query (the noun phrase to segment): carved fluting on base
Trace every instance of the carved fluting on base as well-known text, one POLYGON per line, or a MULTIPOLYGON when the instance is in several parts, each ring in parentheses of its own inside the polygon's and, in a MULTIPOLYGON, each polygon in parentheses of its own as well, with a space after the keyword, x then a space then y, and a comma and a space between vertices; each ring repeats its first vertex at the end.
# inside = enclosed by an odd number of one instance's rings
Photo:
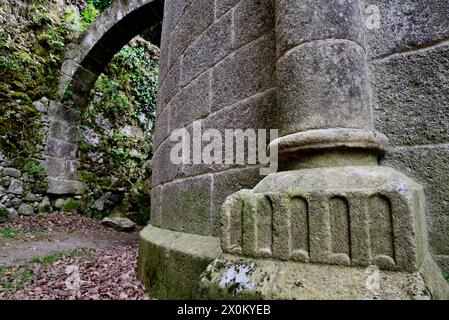
POLYGON ((266 178, 253 190, 243 190, 229 197, 222 207, 222 245, 225 252, 256 258, 276 258, 276 259, 350 266, 365 266, 376 265, 383 270, 408 271, 413 272, 420 268, 422 261, 425 235, 422 230, 422 222, 425 213, 422 205, 424 201, 421 186, 393 169, 382 167, 342 167, 303 170, 278 173, 266 178))

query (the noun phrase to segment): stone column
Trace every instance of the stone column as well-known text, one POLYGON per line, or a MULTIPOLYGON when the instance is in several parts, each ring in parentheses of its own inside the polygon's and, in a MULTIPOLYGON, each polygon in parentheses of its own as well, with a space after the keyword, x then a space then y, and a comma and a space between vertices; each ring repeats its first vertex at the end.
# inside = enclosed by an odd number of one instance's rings
POLYGON ((356 165, 376 165, 378 154, 385 151, 386 137, 374 130, 373 119, 370 101, 370 95, 364 37, 363 1, 357 0, 334 1, 322 0, 276 0, 277 64, 278 90, 278 105, 282 137, 273 143, 278 145, 281 169, 295 169, 312 167, 356 165))
POLYGON ((425 200, 422 186, 394 169, 378 166, 378 155, 386 151, 387 138, 374 130, 364 39, 363 0, 276 0, 277 68, 278 107, 281 137, 270 144, 273 153, 278 148, 280 172, 269 175, 251 190, 242 190, 228 198, 223 205, 221 215, 223 256, 210 265, 203 280, 204 288, 225 294, 262 297, 270 299, 387 298, 401 299, 416 298, 449 298, 449 287, 428 250, 425 217, 425 200), (382 271, 380 287, 375 290, 366 286, 365 268, 370 266, 382 271))

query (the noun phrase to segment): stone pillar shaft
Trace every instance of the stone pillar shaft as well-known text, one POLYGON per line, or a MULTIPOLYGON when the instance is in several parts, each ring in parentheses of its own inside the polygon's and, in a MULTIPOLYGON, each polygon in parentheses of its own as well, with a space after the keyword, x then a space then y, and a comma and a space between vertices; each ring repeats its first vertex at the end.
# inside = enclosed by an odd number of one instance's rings
POLYGON ((364 23, 362 1, 358 0, 276 0, 277 64, 278 90, 278 105, 282 137, 275 142, 278 146, 281 157, 281 169, 298 169, 302 167, 313 167, 355 164, 370 165, 376 164, 378 151, 383 151, 386 137, 374 131, 373 117, 370 102, 367 61, 364 45, 364 23))

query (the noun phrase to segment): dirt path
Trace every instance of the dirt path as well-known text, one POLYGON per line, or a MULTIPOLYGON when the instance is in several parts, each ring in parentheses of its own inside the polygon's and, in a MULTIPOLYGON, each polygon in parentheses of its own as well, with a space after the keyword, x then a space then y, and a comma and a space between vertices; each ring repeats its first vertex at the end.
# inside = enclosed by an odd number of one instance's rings
POLYGON ((69 252, 78 249, 92 249, 96 250, 115 249, 126 246, 134 246, 138 241, 138 232, 130 234, 116 233, 86 234, 59 234, 50 236, 48 239, 35 241, 31 242, 18 240, 6 241, 0 246, 0 266, 9 267, 26 264, 30 262, 34 259, 40 259, 58 252, 69 252))
POLYGON ((93 299, 97 300, 112 299, 148 299, 148 295, 144 287, 137 278, 136 270, 139 230, 132 233, 122 233, 106 228, 98 221, 79 216, 72 216, 58 213, 21 219, 12 223, 0 225, 0 299, 34 299, 38 300, 61 299, 93 299))

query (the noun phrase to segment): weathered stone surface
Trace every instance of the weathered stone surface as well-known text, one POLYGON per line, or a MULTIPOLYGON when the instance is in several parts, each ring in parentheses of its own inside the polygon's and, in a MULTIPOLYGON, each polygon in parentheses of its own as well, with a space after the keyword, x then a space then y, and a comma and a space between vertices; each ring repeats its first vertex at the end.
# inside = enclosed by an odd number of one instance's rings
POLYGON ((120 204, 114 208, 113 208, 108 217, 109 218, 126 218, 129 210, 129 199, 128 195, 125 195, 125 196, 120 204))
POLYGON ((72 160, 76 159, 76 157, 78 146, 75 144, 66 142, 66 141, 61 140, 52 138, 48 138, 46 144, 44 152, 45 155, 57 158, 69 159, 72 160))
POLYGON ((237 4, 238 4, 240 0, 216 0, 215 2, 216 6, 215 10, 217 18, 218 18, 231 9, 237 4))
POLYGON ((223 203, 228 196, 242 189, 248 189, 254 187, 263 178, 260 174, 260 168, 254 168, 236 169, 214 174, 213 177, 213 184, 212 213, 211 211, 214 229, 212 233, 213 236, 219 236, 220 234, 219 225, 221 208, 223 203))
POLYGON ((67 176, 68 174, 67 170, 66 169, 66 161, 65 159, 57 158, 49 156, 45 156, 45 166, 47 175, 51 177, 56 177, 67 176))
POLYGON ((185 10, 186 6, 193 2, 193 0, 178 1, 169 0, 165 2, 166 8, 164 9, 163 22, 164 20, 163 27, 163 33, 167 34, 167 37, 164 39, 167 41, 171 33, 174 29, 178 23, 185 10))
POLYGON ((393 53, 429 45, 442 39, 446 39, 449 35, 449 22, 447 18, 449 14, 449 8, 445 1, 437 0, 428 0, 424 2, 419 0, 399 1, 401 0, 376 0, 374 4, 379 7, 380 21, 380 29, 366 30, 366 39, 369 57, 379 57, 393 53))
POLYGON ((9 221, 9 212, 7 207, 2 204, 0 204, 0 224, 9 221))
POLYGON ((183 127, 189 124, 193 121, 206 116, 210 113, 210 92, 211 72, 206 72, 179 92, 170 103, 170 130, 172 131, 175 129, 183 127))
POLYGON ((277 71, 279 86, 279 120, 282 125, 281 136, 309 129, 334 128, 350 128, 373 129, 373 122, 370 116, 371 113, 366 62, 364 50, 359 46, 350 42, 338 40, 330 40, 323 42, 311 42, 291 50, 279 60, 277 71))
POLYGON ((26 192, 23 197, 22 196, 23 201, 29 202, 33 202, 36 201, 37 197, 36 195, 30 192, 26 192))
POLYGON ((275 26, 275 15, 274 0, 267 0, 259 2, 256 2, 252 0, 243 0, 235 7, 234 14, 234 47, 239 47, 255 39, 262 34, 274 28, 275 26))
POLYGON ((241 100, 249 97, 257 93, 263 92, 275 86, 275 36, 272 31, 264 36, 240 49, 225 59, 214 67, 212 77, 212 111, 216 111, 224 107, 229 106, 241 100))
POLYGON ((13 221, 19 218, 17 211, 15 208, 9 208, 8 211, 9 212, 8 219, 11 221, 13 221))
POLYGON ((350 0, 334 2, 331 4, 326 0, 308 0, 304 1, 290 0, 278 1, 277 16, 277 21, 278 55, 281 55, 289 49, 304 43, 315 40, 338 39, 344 39, 352 41, 362 46, 364 45, 364 26, 363 9, 360 0, 350 0))
POLYGON ((435 257, 437 262, 442 270, 448 274, 449 274, 449 255, 436 255, 435 257))
POLYGON ((54 203, 54 207, 57 209, 61 209, 64 205, 65 204, 65 200, 61 198, 57 198, 59 199, 56 199, 54 203))
POLYGON ((219 61, 229 53, 232 47, 232 16, 230 12, 218 20, 201 35, 195 41, 185 52, 182 58, 181 73, 181 84, 184 86, 188 84, 194 78, 202 72, 206 70, 211 66, 219 61))
POLYGON ((159 146, 165 139, 169 135, 169 131, 171 108, 170 104, 169 104, 161 111, 158 110, 157 113, 156 125, 154 133, 154 150, 156 150, 159 146))
POLYGON ((73 77, 77 70, 80 66, 78 63, 73 60, 69 59, 68 59, 64 61, 61 67, 61 72, 70 78, 74 78, 73 77))
POLYGON ((69 123, 55 119, 51 119, 49 125, 49 136, 53 138, 62 140, 75 142, 77 137, 78 137, 78 129, 75 127, 70 125, 69 123))
POLYGON ((56 178, 49 178, 48 181, 48 186, 47 193, 56 195, 75 194, 81 194, 86 190, 86 186, 83 182, 71 180, 60 180, 56 178))
POLYGON ((243 254, 254 257, 270 257, 286 260, 365 267, 376 264, 381 269, 413 272, 419 270, 427 253, 424 217, 424 205, 425 201, 421 186, 404 175, 390 168, 372 166, 362 167, 321 168, 282 172, 268 176, 251 191, 242 191, 228 198, 222 208, 221 221, 223 250, 230 253, 243 254), (243 236, 235 237, 234 230, 242 230, 243 236), (308 221, 305 225, 302 221, 308 221))
POLYGON ((14 168, 5 168, 4 171, 6 175, 14 178, 20 178, 21 176, 21 172, 18 170, 14 168))
MULTIPOLYGON (((226 130, 236 130, 240 129, 244 131, 247 129, 267 129, 267 146, 269 141, 269 129, 273 128, 277 128, 277 118, 276 89, 270 89, 265 92, 256 94, 229 107, 220 110, 210 115, 205 119, 201 121, 201 128, 203 132, 209 129, 213 129, 217 130, 221 133, 223 141, 222 156, 226 156, 226 151, 224 146, 226 130)), ((184 164, 182 167, 182 172, 185 177, 213 172, 222 171, 232 168, 246 166, 246 164, 237 164, 237 154, 233 152, 233 164, 227 164, 223 163, 219 164, 214 163, 210 164, 184 164)), ((192 125, 186 129, 193 138, 192 125)), ((244 151, 246 155, 248 150, 248 144, 244 143, 244 151)), ((244 156, 244 162, 247 163, 248 157, 244 156)), ((207 144, 203 141, 202 145, 203 147, 207 144)), ((234 136, 235 143, 239 143, 234 136)))
POLYGON ((201 235, 211 235, 212 231, 212 225, 210 207, 211 209, 211 197, 212 177, 209 175, 180 180, 163 185, 162 190, 162 202, 163 212, 161 216, 161 222, 159 226, 175 231, 191 233, 201 235))
POLYGON ((175 164, 171 161, 170 157, 170 153, 175 142, 171 142, 167 140, 160 145, 156 151, 153 156, 153 165, 159 169, 153 171, 151 179, 152 188, 162 183, 172 181, 176 178, 179 178, 183 176, 182 171, 182 164, 175 164))
POLYGON ((52 212, 52 207, 49 199, 46 195, 39 204, 38 207, 38 212, 41 213, 48 213, 52 212))
POLYGON ((47 112, 48 104, 48 100, 46 104, 42 101, 41 100, 33 102, 33 106, 36 110, 37 111, 42 113, 46 113, 47 112))
POLYGON ((371 67, 373 76, 374 103, 376 122, 376 127, 389 137, 391 145, 407 145, 445 142, 449 141, 449 96, 445 93, 449 92, 449 45, 443 45, 431 49, 399 55, 383 60, 374 62, 371 67))
POLYGON ((435 253, 442 255, 449 255, 449 235, 446 228, 449 224, 449 187, 446 176, 449 171, 449 145, 441 145, 439 146, 428 146, 404 148, 394 148, 389 151, 381 162, 384 165, 391 166, 415 179, 423 184, 426 195, 428 209, 427 214, 427 222, 429 230, 430 243, 435 253))
POLYGON ((376 300, 380 299, 391 300, 429 300, 433 298, 445 299, 448 294, 447 288, 439 288, 429 291, 433 284, 425 275, 429 271, 424 268, 418 273, 412 273, 383 271, 373 268, 360 268, 314 264, 304 264, 280 261, 252 259, 226 255, 222 255, 210 264, 201 276, 200 291, 202 297, 218 299, 259 299, 292 300, 376 300), (375 287, 378 282, 379 287, 375 287))
POLYGON ((162 28, 161 37, 161 48, 160 46, 161 53, 159 63, 159 69, 158 82, 160 83, 164 82, 168 70, 169 58, 169 39, 167 34, 168 30, 167 32, 165 25, 167 25, 164 23, 162 28))
POLYGON ((387 149, 388 140, 386 136, 376 131, 371 131, 360 129, 334 128, 330 129, 307 130, 283 136, 271 142, 269 146, 270 150, 274 149, 278 152, 281 171, 323 167, 360 166, 376 166, 378 163, 378 156, 384 154, 387 149))
POLYGON ((153 295, 159 299, 192 299, 197 297, 197 291, 201 273, 205 270, 208 264, 214 259, 219 256, 221 252, 219 238, 202 236, 166 230, 149 225, 140 233, 140 239, 138 265, 138 271, 139 277, 153 295))
POLYGON ((49 104, 48 115, 55 118, 58 118, 69 123, 74 123, 78 120, 80 115, 80 111, 69 108, 69 107, 57 102, 51 100, 49 104))
POLYGON ((22 199, 18 198, 14 198, 10 200, 10 204, 12 207, 17 209, 22 203, 23 202, 22 199))
POLYGON ((135 223, 130 220, 126 218, 112 217, 113 218, 106 217, 100 222, 105 225, 116 229, 122 231, 131 231, 135 228, 135 223))
POLYGON ((158 101, 157 103, 158 105, 157 109, 160 113, 171 100, 173 96, 175 96, 179 89, 180 73, 180 63, 176 62, 171 68, 168 72, 166 78, 167 81, 159 82, 158 95, 158 101))
MULTIPOLYGON (((169 68, 175 64, 180 58, 183 53, 188 47, 192 43, 194 42, 196 38, 214 22, 214 2, 207 0, 196 0, 191 2, 191 4, 182 15, 179 20, 171 35, 169 45, 169 61, 168 66, 169 68)), ((180 13, 172 12, 175 15, 180 13)))
POLYGON ((158 186, 151 189, 151 213, 150 222, 154 225, 161 225, 162 213, 162 186, 158 186))
POLYGON ((32 205, 23 203, 19 208, 17 211, 18 214, 24 216, 30 216, 34 214, 34 210, 32 205))
POLYGON ((23 192, 23 182, 20 180, 12 179, 9 185, 9 187, 7 191, 9 193, 17 195, 21 195, 23 192))
POLYGON ((3 188, 8 188, 11 182, 11 177, 6 176, 2 178, 1 177, 0 183, 3 188))
MULTIPOLYGON (((199 163, 193 163, 193 143, 192 145, 189 158, 191 162, 189 163, 183 163, 179 176, 186 177, 194 176, 207 173, 226 170, 227 169, 233 167, 233 165, 220 164, 214 163, 207 164, 202 161, 198 164, 199 163)), ((224 129, 232 126, 233 114, 219 111, 211 115, 207 119, 199 121, 194 122, 195 126, 197 126, 197 131, 201 127, 202 133, 209 129, 214 129, 219 131, 224 135, 224 129)), ((194 132, 193 123, 187 127, 187 132, 194 140, 196 136, 194 132)), ((204 142, 201 143, 201 149, 207 144, 204 142)), ((224 145, 222 149, 224 151, 224 145)))

